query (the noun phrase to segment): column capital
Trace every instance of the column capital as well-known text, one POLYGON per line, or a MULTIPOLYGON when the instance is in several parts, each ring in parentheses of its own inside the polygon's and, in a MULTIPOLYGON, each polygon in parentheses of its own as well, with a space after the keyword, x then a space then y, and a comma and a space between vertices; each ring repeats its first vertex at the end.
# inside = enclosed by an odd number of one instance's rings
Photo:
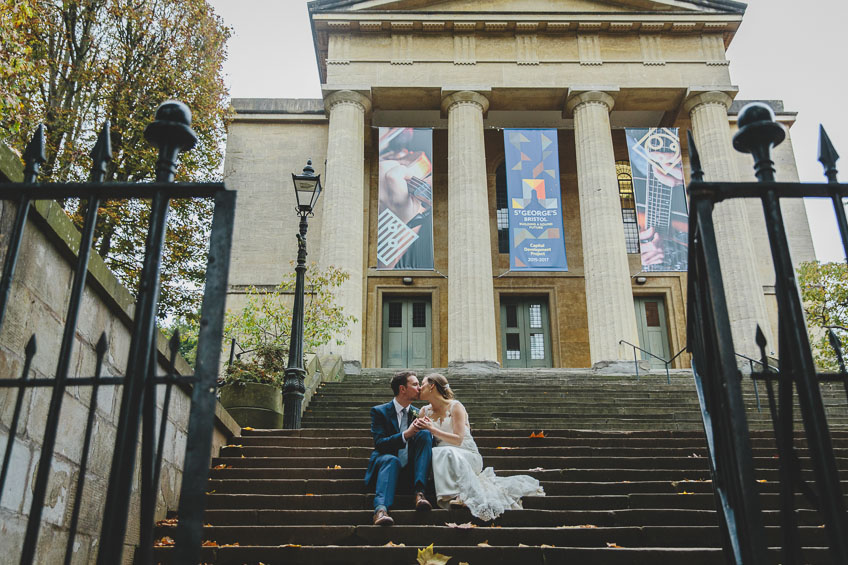
POLYGON ((364 113, 369 113, 372 107, 370 96, 370 90, 352 89, 345 88, 337 89, 325 89, 323 91, 325 112, 329 115, 334 106, 341 104, 350 104, 359 106, 364 113))
POLYGON ((586 103, 603 103, 607 108, 607 112, 611 111, 615 103, 615 97, 618 93, 618 88, 613 87, 594 88, 569 89, 564 114, 571 115, 576 107, 586 103))
POLYGON ((473 104, 478 106, 481 110, 481 112, 485 114, 489 107, 489 100, 483 92, 479 91, 464 90, 452 91, 442 89, 442 93, 441 112, 446 115, 449 112, 450 108, 457 104, 473 104))
POLYGON ((684 99, 683 107, 684 111, 688 114, 697 107, 704 104, 717 104, 725 106, 725 110, 729 109, 738 90, 735 87, 730 89, 715 90, 711 90, 700 88, 689 88, 684 99))

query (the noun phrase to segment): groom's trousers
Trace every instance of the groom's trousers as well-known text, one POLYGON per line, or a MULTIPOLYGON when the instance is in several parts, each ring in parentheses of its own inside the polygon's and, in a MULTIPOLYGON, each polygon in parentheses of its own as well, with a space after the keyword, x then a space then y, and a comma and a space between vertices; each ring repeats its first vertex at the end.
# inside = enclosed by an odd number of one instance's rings
POLYGON ((383 506, 389 509, 393 504, 397 485, 400 480, 406 481, 411 479, 413 487, 413 492, 424 492, 426 487, 431 467, 432 453, 432 434, 427 430, 421 430, 412 437, 408 443, 409 460, 406 466, 402 467, 398 456, 390 454, 382 454, 376 460, 376 494, 374 500, 374 509, 383 506))

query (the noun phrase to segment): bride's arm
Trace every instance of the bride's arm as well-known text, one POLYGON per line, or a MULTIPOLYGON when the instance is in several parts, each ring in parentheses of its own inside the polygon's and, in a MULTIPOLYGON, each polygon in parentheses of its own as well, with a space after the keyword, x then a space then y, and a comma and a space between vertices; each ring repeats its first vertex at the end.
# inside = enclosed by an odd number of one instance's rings
POLYGON ((455 402, 451 410, 452 433, 442 430, 431 424, 428 428, 435 437, 450 444, 457 445, 461 444, 465 434, 467 419, 467 413, 463 405, 459 402, 455 402))

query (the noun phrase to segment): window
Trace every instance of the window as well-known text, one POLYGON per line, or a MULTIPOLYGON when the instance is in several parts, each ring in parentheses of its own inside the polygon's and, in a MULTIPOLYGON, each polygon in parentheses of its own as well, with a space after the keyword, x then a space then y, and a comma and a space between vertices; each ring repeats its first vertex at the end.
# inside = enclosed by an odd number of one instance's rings
POLYGON ((496 170, 496 203, 497 219, 498 249, 499 253, 509 253, 510 249, 509 236, 509 215, 507 185, 505 162, 502 162, 496 170))
POLYGON ((631 168, 628 161, 617 161, 616 165, 622 216, 624 226, 626 249, 628 254, 640 252, 639 243, 639 231, 637 221, 631 168))

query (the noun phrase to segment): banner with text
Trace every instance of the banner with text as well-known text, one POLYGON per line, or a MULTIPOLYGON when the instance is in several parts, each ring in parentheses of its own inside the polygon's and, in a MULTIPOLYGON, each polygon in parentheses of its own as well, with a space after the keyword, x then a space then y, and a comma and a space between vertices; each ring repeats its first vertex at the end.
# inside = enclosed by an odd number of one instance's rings
POLYGON ((379 191, 377 253, 377 269, 417 269, 430 270, 434 268, 432 209, 432 129, 414 128, 396 128, 380 127, 379 132, 379 191))
POLYGON ((686 271, 688 267, 688 210, 683 173, 680 143, 677 128, 636 128, 625 130, 629 152, 643 271, 686 271))
POLYGON ((504 133, 507 186, 509 206, 510 256, 510 269, 514 271, 568 271, 563 232, 558 156, 557 131, 552 129, 505 129, 504 133))

